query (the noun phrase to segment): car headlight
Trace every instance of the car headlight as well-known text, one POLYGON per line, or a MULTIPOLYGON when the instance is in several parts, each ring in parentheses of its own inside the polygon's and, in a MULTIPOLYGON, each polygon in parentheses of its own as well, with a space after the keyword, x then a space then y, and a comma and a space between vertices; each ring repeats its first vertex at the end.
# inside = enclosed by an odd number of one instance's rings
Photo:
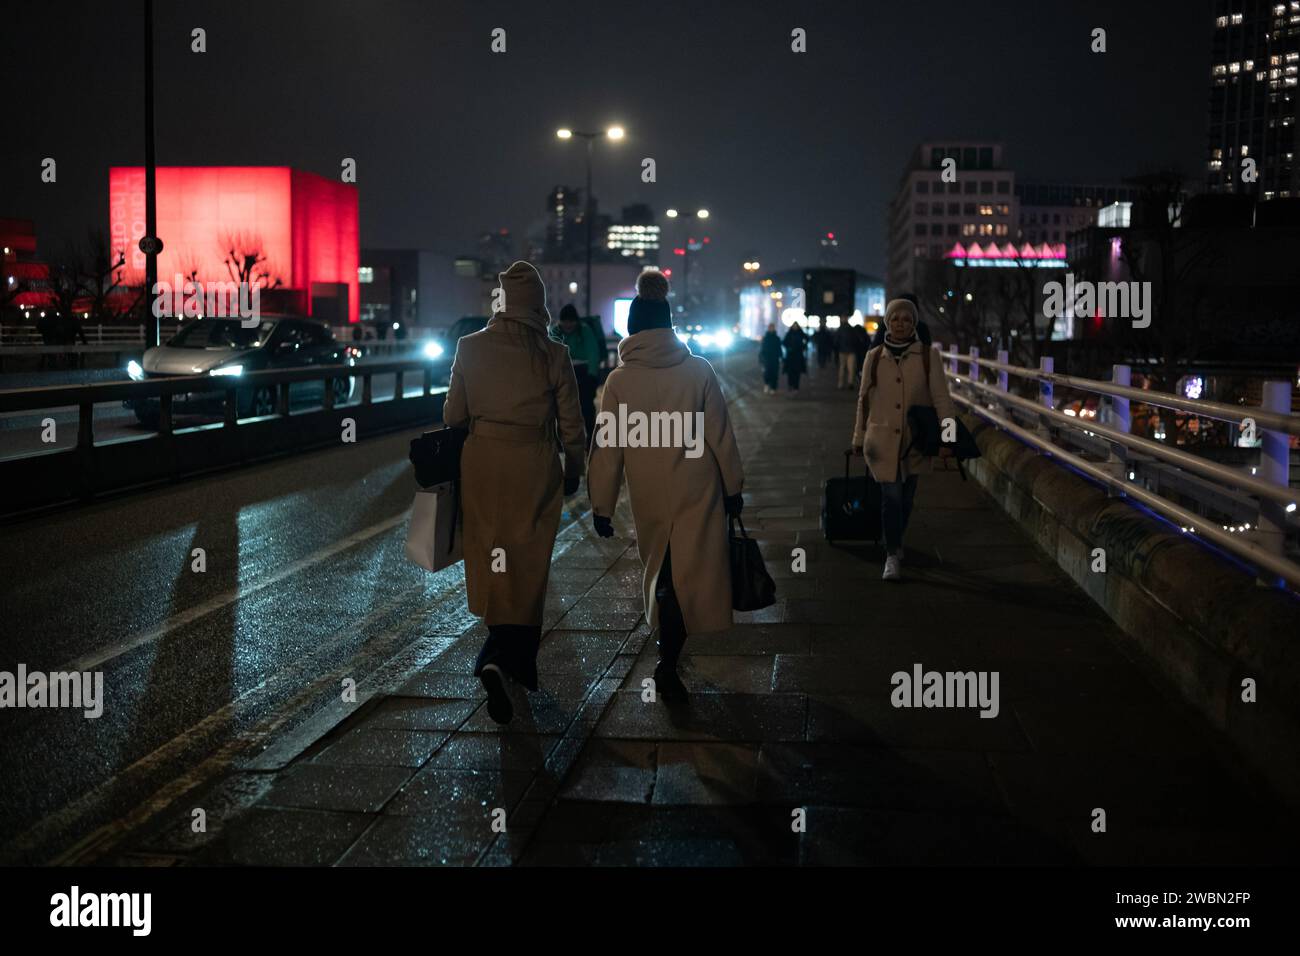
POLYGON ((134 381, 143 381, 146 377, 143 369, 139 362, 131 359, 126 368, 127 373, 130 379, 134 381))
POLYGON ((676 330, 675 334, 679 340, 685 343, 691 339, 691 334, 688 332, 680 330, 676 330))
POLYGON ((442 345, 435 341, 429 341, 424 344, 422 351, 425 359, 436 359, 442 356, 445 350, 442 345))
POLYGON ((243 367, 241 364, 234 364, 220 367, 210 370, 210 375, 215 376, 238 376, 242 375, 243 367))
POLYGON ((728 349, 734 342, 734 334, 728 330, 719 330, 714 337, 715 344, 721 349, 728 349))
POLYGON ((714 334, 701 332, 694 335, 694 340, 700 347, 707 348, 713 346, 715 342, 714 334))

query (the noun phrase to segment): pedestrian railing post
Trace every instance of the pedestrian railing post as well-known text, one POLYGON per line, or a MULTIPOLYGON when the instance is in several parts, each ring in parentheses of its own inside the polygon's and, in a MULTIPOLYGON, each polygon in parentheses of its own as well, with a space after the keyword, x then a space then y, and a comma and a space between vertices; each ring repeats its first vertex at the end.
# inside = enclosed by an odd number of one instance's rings
POLYGON ((951 347, 951 349, 953 356, 950 360, 949 369, 953 375, 957 375, 959 372, 959 361, 958 357, 959 351, 959 345, 955 342, 951 347))
MULTIPOLYGON (((1262 443, 1259 467, 1259 478, 1282 487, 1289 487, 1290 441, 1286 433, 1271 429, 1261 429, 1262 443)), ((1261 500, 1258 533, 1259 543, 1270 552, 1279 555, 1284 554, 1285 546, 1287 506, 1271 500, 1261 500)), ((1290 414, 1292 410, 1292 394, 1290 381, 1268 381, 1263 384, 1262 410, 1282 414, 1290 414)), ((1262 578, 1261 583, 1284 586, 1284 582, 1262 578)))
POLYGON ((402 371, 398 370, 395 374, 394 389, 393 397, 394 401, 399 401, 403 398, 404 392, 404 380, 402 371))
POLYGON ((290 408, 290 382, 281 382, 278 390, 277 415, 282 416, 288 416, 290 408))
POLYGON ((980 355, 980 351, 978 347, 972 346, 969 351, 970 360, 968 370, 968 376, 971 381, 975 382, 979 382, 980 378, 980 368, 978 361, 980 355))
POLYGON ((230 427, 237 425, 237 393, 236 388, 226 388, 224 402, 224 425, 230 427))
MULTIPOLYGON (((1039 383, 1040 397, 1040 404, 1049 409, 1054 409, 1053 383, 1049 380, 1040 378, 1039 383)), ((1049 356, 1041 356, 1040 361, 1040 372, 1046 374, 1052 374, 1054 370, 1054 359, 1049 356)), ((1045 436, 1050 437, 1052 433, 1051 423, 1046 416, 1039 416, 1038 431, 1045 436)))
POLYGON ((173 431, 173 392, 163 392, 160 396, 159 419, 158 432, 162 435, 171 435, 173 431))
MULTIPOLYGON (((1109 396, 1110 412, 1108 424, 1116 430, 1128 434, 1131 430, 1131 419, 1130 402, 1128 398, 1117 396, 1109 396)), ((1130 463, 1128 448, 1122 444, 1111 443, 1109 462, 1113 471, 1127 479, 1131 473, 1136 480, 1136 462, 1130 463)), ((1112 383, 1128 387, 1131 383, 1131 369, 1129 365, 1115 364, 1112 368, 1112 383)))
POLYGON ((371 373, 367 372, 362 376, 363 380, 362 397, 361 404, 366 405, 372 404, 372 378, 371 373))
MULTIPOLYGON (((998 373, 997 386, 1000 391, 1005 392, 1009 391, 1009 373, 1004 369, 999 369, 998 373)), ((997 350, 997 362, 1002 365, 1009 365, 1009 352, 1004 349, 997 350)))

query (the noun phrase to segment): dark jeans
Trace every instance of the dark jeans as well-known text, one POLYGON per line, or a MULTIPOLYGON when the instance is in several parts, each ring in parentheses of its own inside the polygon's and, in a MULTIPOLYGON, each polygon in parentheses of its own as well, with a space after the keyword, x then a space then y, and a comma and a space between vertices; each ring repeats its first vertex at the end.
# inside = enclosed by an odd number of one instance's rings
POLYGON ((902 540, 911 514, 917 483, 917 475, 912 475, 904 481, 880 483, 882 527, 888 553, 895 553, 902 546, 902 540))
POLYGON ((488 625, 489 634, 480 651, 475 664, 474 675, 479 676, 486 665, 495 664, 503 671, 530 690, 537 690, 536 659, 540 645, 541 627, 532 625, 488 625))
POLYGON ((779 360, 764 363, 763 370, 763 375, 764 383, 770 388, 774 390, 778 388, 779 384, 779 360))
POLYGON ((687 636, 684 620, 679 603, 676 597, 672 577, 670 548, 665 554, 664 562, 656 582, 655 596, 658 604, 659 644, 659 655, 661 663, 669 667, 675 667, 687 636))
POLYGON ((797 390, 799 386, 799 382, 803 371, 800 367, 793 369, 787 369, 787 377, 790 389, 797 390))

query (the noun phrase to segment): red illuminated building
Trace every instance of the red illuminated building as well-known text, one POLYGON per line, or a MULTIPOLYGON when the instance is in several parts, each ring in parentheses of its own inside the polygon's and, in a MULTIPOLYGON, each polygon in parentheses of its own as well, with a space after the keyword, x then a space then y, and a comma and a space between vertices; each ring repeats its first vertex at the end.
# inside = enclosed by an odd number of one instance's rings
MULTIPOLYGON (((158 281, 172 283, 177 273, 188 277, 196 272, 199 282, 231 281, 225 252, 232 236, 246 249, 254 245, 265 260, 263 268, 279 283, 276 298, 290 309, 331 325, 359 321, 359 238, 357 187, 286 167, 158 167, 156 181, 158 234, 164 245, 158 264, 158 281)), ((138 285, 143 282, 145 259, 138 246, 145 224, 145 178, 143 166, 110 168, 110 240, 114 249, 126 249, 126 284, 138 285)))

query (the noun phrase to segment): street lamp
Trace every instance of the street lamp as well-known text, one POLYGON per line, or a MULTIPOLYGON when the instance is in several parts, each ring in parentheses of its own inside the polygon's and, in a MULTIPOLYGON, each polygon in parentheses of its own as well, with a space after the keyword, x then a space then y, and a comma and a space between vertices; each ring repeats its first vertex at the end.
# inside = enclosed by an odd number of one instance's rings
POLYGON ((625 130, 620 126, 611 126, 604 133, 578 131, 567 128, 560 128, 556 130, 557 139, 568 140, 578 136, 586 141, 586 185, 584 218, 586 222, 585 261, 585 314, 591 315, 591 300, 592 212, 591 180, 592 176, 592 145, 595 139, 604 137, 612 141, 622 140, 625 136, 625 130))
MULTIPOLYGON (((691 238, 687 234, 686 242, 677 248, 681 248, 683 257, 683 286, 681 296, 681 302, 685 304, 685 308, 689 309, 689 253, 691 249, 691 238)), ((670 219, 677 219, 686 215, 674 207, 670 207, 665 210, 665 216, 670 219)), ((695 213, 695 217, 699 220, 709 219, 710 214, 708 208, 698 208, 695 213)))

